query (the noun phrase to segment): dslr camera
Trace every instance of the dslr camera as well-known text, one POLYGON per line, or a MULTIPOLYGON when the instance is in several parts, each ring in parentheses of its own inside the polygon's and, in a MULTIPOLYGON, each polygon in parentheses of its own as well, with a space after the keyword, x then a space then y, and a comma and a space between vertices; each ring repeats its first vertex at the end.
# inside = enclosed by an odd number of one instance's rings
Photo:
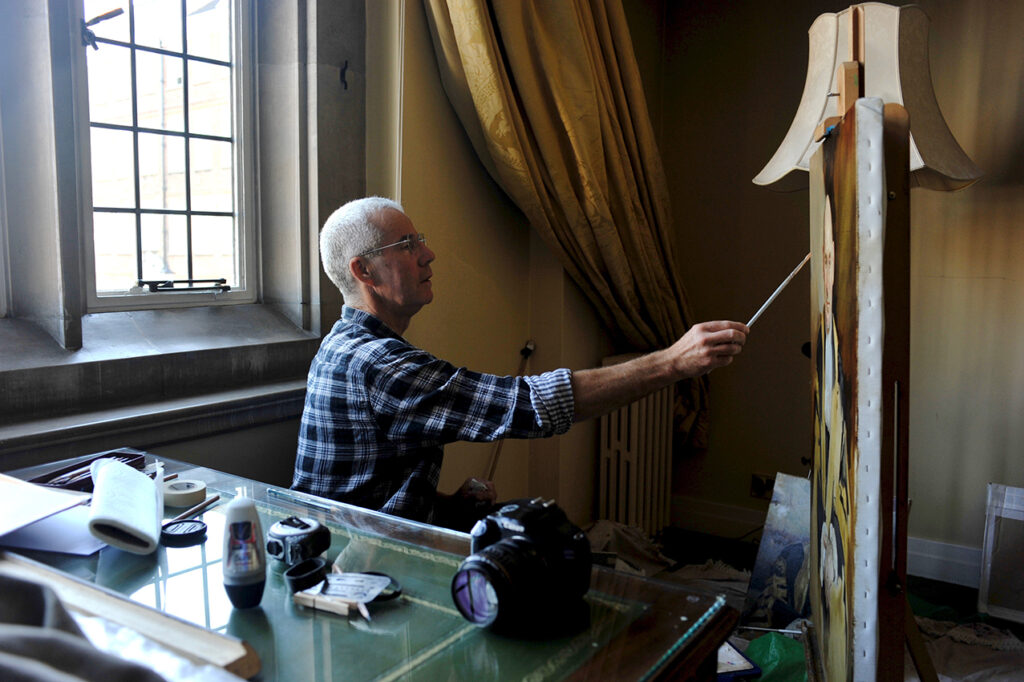
POLYGON ((583 606, 583 597, 589 589, 591 570, 591 548, 586 535, 569 521, 564 511, 551 500, 537 498, 510 501, 475 524, 471 531, 471 554, 461 564, 452 581, 451 590, 455 605, 467 620, 482 627, 492 626, 500 630, 514 630, 537 622, 536 614, 544 614, 545 620, 583 606))
POLYGON ((330 532, 325 526, 312 519, 292 516, 274 524, 268 531, 266 545, 266 552, 268 556, 275 558, 290 566, 294 565, 304 560, 316 557, 328 549, 331 542, 330 532))

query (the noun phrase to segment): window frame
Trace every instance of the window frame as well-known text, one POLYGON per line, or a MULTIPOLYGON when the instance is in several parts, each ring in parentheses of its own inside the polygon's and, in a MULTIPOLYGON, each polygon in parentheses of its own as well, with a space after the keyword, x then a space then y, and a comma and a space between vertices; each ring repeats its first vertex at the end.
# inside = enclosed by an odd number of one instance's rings
POLYGON ((10 293, 11 289, 10 278, 10 270, 8 258, 7 207, 6 196, 6 184, 4 154, 2 112, 0 112, 0 319, 7 317, 10 313, 11 305, 10 293))
MULTIPOLYGON (((237 196, 236 210, 239 274, 239 283, 226 292, 200 291, 149 292, 99 295, 96 288, 95 254, 93 224, 91 128, 86 50, 93 49, 85 45, 72 51, 72 69, 75 80, 82 85, 77 91, 75 101, 81 184, 80 218, 85 313, 165 309, 254 303, 260 298, 259 229, 257 195, 257 112, 255 9, 253 0, 230 0, 232 28, 235 38, 232 47, 234 101, 232 127, 235 156, 234 188, 237 196)), ((72 20, 78 26, 84 19, 84 0, 74 0, 72 20)))

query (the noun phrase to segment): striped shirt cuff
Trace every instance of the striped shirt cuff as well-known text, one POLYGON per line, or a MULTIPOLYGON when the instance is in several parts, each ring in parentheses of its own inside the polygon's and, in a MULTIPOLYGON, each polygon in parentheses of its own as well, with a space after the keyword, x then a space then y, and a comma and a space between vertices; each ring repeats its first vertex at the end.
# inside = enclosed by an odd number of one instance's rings
POLYGON ((571 370, 563 368, 537 375, 523 377, 530 388, 530 399, 538 420, 538 425, 542 430, 556 434, 563 434, 572 426, 574 419, 574 400, 571 381, 571 370))

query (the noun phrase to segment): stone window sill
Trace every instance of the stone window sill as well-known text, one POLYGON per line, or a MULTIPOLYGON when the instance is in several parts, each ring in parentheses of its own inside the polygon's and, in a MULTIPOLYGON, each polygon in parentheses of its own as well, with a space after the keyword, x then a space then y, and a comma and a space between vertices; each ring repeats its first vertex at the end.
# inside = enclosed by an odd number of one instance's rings
POLYGON ((315 334, 301 330, 269 305, 251 304, 202 308, 93 314, 83 317, 84 349, 68 352, 32 323, 17 319, 0 319, 0 424, 0 470, 13 468, 11 457, 17 452, 93 436, 101 432, 125 433, 183 423, 193 424, 185 431, 226 430, 233 422, 256 419, 270 421, 294 417, 300 413, 306 372, 320 342, 315 334))

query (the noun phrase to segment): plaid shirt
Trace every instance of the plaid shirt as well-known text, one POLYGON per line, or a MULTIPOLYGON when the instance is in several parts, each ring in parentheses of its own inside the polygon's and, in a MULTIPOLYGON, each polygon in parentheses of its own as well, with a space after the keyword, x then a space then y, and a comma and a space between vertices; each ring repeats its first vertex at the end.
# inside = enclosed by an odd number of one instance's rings
POLYGON ((413 346, 372 315, 344 305, 341 318, 322 343, 309 371, 305 404, 300 426, 293 489, 417 520, 430 521, 443 455, 443 444, 455 441, 490 441, 507 437, 520 438, 543 437, 566 432, 573 422, 574 404, 568 368, 528 377, 501 377, 457 368, 413 346))

